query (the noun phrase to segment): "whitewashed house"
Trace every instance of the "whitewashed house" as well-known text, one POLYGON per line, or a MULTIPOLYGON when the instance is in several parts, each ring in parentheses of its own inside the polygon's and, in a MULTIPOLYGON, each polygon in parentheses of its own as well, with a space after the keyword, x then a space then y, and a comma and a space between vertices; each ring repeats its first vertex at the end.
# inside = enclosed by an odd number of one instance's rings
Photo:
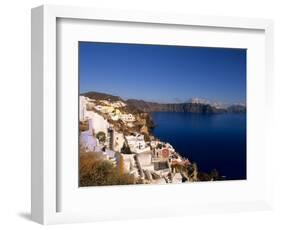
POLYGON ((175 150, 171 144, 170 143, 166 143, 165 145, 166 149, 167 147, 172 154, 173 152, 174 154, 175 150))
POLYGON ((113 121, 118 121, 120 118, 121 117, 117 114, 112 113, 111 112, 110 117, 113 121))
POLYGON ((150 144, 152 148, 156 148, 157 146, 160 142, 158 140, 154 140, 150 142, 150 144))
POLYGON ((111 118, 113 121, 117 121, 121 118, 121 114, 122 114, 119 109, 115 109, 109 114, 111 118))
POLYGON ((102 106, 101 112, 107 114, 108 114, 112 113, 114 110, 115 109, 111 106, 102 106))
POLYGON ((80 121, 84 121, 86 120, 85 118, 85 114, 87 110, 87 101, 86 97, 82 96, 80 96, 79 99, 79 119, 80 121))
POLYGON ((121 150, 124 144, 125 140, 123 133, 120 133, 116 131, 114 131, 113 139, 114 137, 113 149, 114 151, 121 152, 121 150))
POLYGON ((94 116, 95 112, 91 111, 86 110, 88 109, 83 109, 83 111, 81 113, 80 117, 80 121, 85 121, 89 120, 94 116))
POLYGON ((115 108, 119 108, 124 107, 127 105, 123 102, 121 101, 118 101, 111 103, 111 107, 112 106, 115 108))
POLYGON ((102 148, 98 147, 98 140, 93 136, 91 131, 87 130, 88 131, 81 132, 80 137, 80 144, 83 149, 85 149, 86 152, 93 151, 98 152, 102 150, 100 149, 102 148))
POLYGON ((131 151, 136 153, 140 153, 148 151, 150 151, 150 147, 148 146, 144 140, 144 135, 138 134, 133 135, 127 136, 125 137, 127 141, 131 151))
POLYGON ((84 112, 84 121, 87 120, 89 120, 94 116, 95 112, 86 110, 84 112))
POLYGON ((124 122, 134 122, 135 121, 135 117, 131 114, 122 114, 121 116, 121 120, 124 122))
POLYGON ((154 165, 152 161, 152 156, 151 152, 145 152, 137 154, 138 159, 141 167, 143 169, 141 170, 146 170, 153 171, 154 169, 154 165))
POLYGON ((96 105, 95 108, 96 110, 101 111, 103 108, 104 107, 100 105, 96 105))
POLYGON ((108 122, 102 116, 98 114, 93 112, 93 114, 91 114, 91 118, 89 120, 89 129, 96 134, 100 132, 104 132, 107 136, 108 129, 110 126, 108 122))

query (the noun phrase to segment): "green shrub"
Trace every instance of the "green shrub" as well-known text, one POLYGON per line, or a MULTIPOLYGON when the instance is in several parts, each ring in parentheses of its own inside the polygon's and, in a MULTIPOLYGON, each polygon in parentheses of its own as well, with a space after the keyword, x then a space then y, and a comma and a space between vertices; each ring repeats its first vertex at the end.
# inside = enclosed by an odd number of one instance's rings
POLYGON ((100 142, 104 143, 106 140, 106 134, 103 132, 101 131, 97 133, 96 136, 96 137, 99 141, 100 142))

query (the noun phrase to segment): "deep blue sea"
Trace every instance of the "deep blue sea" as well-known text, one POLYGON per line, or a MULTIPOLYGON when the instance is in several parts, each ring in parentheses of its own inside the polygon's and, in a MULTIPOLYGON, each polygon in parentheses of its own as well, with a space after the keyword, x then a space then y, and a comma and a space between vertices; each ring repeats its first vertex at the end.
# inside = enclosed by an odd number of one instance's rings
POLYGON ((220 175, 225 176, 225 180, 246 179, 246 114, 202 114, 171 112, 155 112, 151 114, 156 127, 153 130, 153 134, 161 140, 168 142, 173 145, 177 152, 186 157, 190 160, 197 163, 199 170, 207 173, 213 169, 217 169, 220 175))

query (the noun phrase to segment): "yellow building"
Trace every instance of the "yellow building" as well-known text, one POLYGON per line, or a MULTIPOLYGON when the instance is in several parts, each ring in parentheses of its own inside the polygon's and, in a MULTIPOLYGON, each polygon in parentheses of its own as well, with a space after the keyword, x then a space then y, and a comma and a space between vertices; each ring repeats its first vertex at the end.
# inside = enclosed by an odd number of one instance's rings
POLYGON ((111 113, 116 109, 114 107, 110 106, 103 106, 101 111, 104 113, 111 113))

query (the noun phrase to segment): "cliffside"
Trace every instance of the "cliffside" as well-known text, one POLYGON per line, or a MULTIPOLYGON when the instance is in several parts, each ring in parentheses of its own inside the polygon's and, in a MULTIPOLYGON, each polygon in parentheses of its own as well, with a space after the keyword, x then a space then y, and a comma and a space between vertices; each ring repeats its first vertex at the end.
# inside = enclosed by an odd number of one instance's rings
POLYGON ((245 113, 246 111, 246 107, 242 105, 232 105, 227 108, 228 112, 235 113, 245 113))
POLYGON ((208 104, 194 103, 183 103, 167 104, 163 104, 151 102, 147 102, 142 100, 137 100, 131 99, 126 101, 127 104, 145 112, 180 112, 201 113, 222 113, 227 112, 227 109, 220 109, 212 106, 208 104))
POLYGON ((112 102, 119 101, 124 101, 121 97, 108 94, 104 93, 96 92, 92 91, 90 92, 82 93, 81 95, 92 99, 99 100, 107 100, 112 102))

